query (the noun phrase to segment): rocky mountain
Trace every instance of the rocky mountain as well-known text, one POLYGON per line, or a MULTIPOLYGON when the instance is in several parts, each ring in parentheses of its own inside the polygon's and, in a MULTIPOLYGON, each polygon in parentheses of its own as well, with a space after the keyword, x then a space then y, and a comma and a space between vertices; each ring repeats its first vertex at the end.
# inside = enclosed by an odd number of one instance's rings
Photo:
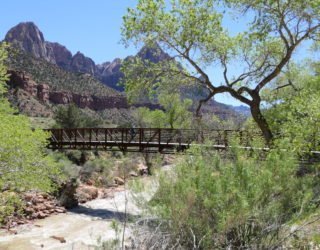
POLYGON ((68 69, 69 67, 71 71, 76 72, 87 73, 93 76, 95 76, 96 68, 96 66, 94 62, 91 58, 85 56, 85 55, 78 51, 72 58, 70 65, 67 65, 68 69))
MULTIPOLYGON (((123 75, 120 69, 123 62, 121 59, 117 58, 110 62, 106 62, 101 64, 97 64, 90 58, 79 52, 74 55, 64 46, 58 43, 46 41, 43 34, 35 24, 31 22, 24 22, 10 29, 6 35, 4 40, 12 45, 10 56, 8 63, 9 68, 19 74, 25 74, 32 80, 37 83, 37 87, 28 87, 26 88, 37 89, 37 93, 32 95, 42 102, 42 98, 41 86, 48 86, 48 101, 53 104, 65 104, 69 102, 76 102, 80 107, 89 108, 95 110, 101 110, 110 107, 117 107, 118 103, 120 108, 128 107, 125 99, 124 94, 120 93, 124 89, 118 83, 123 75), (107 97, 113 99, 121 98, 121 101, 104 101, 107 97)), ((248 114, 246 107, 240 107, 237 109, 232 106, 221 104, 212 100, 206 108, 217 114, 221 117, 226 118, 230 115, 234 117, 237 113, 248 114)), ((135 56, 149 60, 154 63, 171 58, 168 54, 162 51, 160 47, 156 45, 151 48, 144 46, 135 56)), ((199 96, 196 94, 191 98, 197 100, 199 96)), ((128 56, 124 60, 128 60, 134 56, 128 56)), ((23 86, 24 91, 31 92, 36 90, 26 90, 23 86)))
POLYGON ((21 23, 14 27, 9 30, 5 37, 5 41, 22 50, 27 52, 31 54, 35 57, 44 59, 49 62, 56 63, 55 56, 53 53, 53 49, 51 48, 50 43, 46 42, 42 33, 35 24, 31 22, 21 23))
POLYGON ((123 74, 120 70, 122 64, 122 60, 118 58, 116 58, 110 63, 111 62, 106 62, 97 66, 96 69, 96 77, 102 82, 107 85, 119 91, 123 91, 123 87, 119 86, 118 85, 118 84, 120 80, 123 76, 123 74))
POLYGON ((48 62, 55 64, 64 69, 76 72, 87 73, 95 76, 96 66, 94 62, 91 58, 87 57, 80 52, 78 52, 74 55, 65 47, 58 43, 54 43, 46 41, 42 33, 36 25, 32 22, 24 22, 26 23, 21 23, 9 30, 5 37, 5 41, 13 45, 14 47, 19 49, 30 54, 36 58, 44 59, 48 62))
POLYGON ((102 96, 98 96, 93 94, 84 94, 76 93, 68 91, 54 91, 48 84, 42 83, 38 83, 33 80, 31 76, 23 72, 15 71, 9 71, 10 77, 8 83, 11 88, 16 89, 18 88, 24 91, 28 94, 35 98, 42 103, 47 104, 67 104, 74 103, 81 108, 88 108, 93 110, 98 111, 106 109, 119 108, 129 108, 126 97, 121 95, 116 95, 110 96, 106 95, 102 96))
MULTIPOLYGON (((122 62, 118 57, 111 62, 107 62, 96 65, 94 61, 80 52, 78 52, 74 55, 64 46, 58 43, 54 43, 46 41, 43 34, 33 22, 25 22, 17 25, 9 30, 5 37, 5 41, 9 43, 14 47, 30 54, 36 58, 43 59, 48 62, 56 65, 65 70, 78 73, 87 73, 104 83, 104 84, 117 90, 123 91, 123 87, 117 85, 123 75, 120 70, 122 62)), ((145 47, 136 55, 138 56, 156 63, 162 60, 170 58, 170 56, 162 51, 159 47, 151 48, 145 47)), ((129 57, 123 60, 127 60, 129 57)))
POLYGON ((64 46, 58 43, 56 43, 46 42, 47 47, 51 48, 54 58, 55 64, 64 69, 69 70, 71 69, 70 64, 71 66, 72 60, 72 53, 64 46))

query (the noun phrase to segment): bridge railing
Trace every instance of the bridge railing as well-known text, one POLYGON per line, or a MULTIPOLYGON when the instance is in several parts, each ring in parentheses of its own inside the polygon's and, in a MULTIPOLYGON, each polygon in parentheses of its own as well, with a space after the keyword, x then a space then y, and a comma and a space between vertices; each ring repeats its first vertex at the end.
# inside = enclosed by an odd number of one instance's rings
POLYGON ((193 142, 203 143, 206 139, 215 145, 222 145, 227 146, 230 142, 232 137, 238 136, 242 145, 247 146, 254 135, 246 131, 232 130, 205 130, 183 129, 151 128, 65 128, 62 129, 48 129, 47 131, 51 133, 51 136, 49 148, 57 149, 68 148, 88 149, 101 147, 116 146, 125 150, 128 147, 139 147, 140 151, 148 147, 158 147, 160 151, 164 148, 170 148, 178 146, 188 147, 193 142))

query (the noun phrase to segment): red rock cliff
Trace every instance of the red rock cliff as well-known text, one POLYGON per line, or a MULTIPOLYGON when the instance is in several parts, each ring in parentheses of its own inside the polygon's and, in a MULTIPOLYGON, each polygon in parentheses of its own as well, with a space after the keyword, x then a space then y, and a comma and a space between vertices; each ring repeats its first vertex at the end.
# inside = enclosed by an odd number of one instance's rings
POLYGON ((44 103, 61 104, 65 104, 74 103, 81 108, 87 108, 95 110, 101 110, 115 108, 128 108, 129 106, 126 97, 122 96, 102 96, 84 95, 63 91, 51 91, 49 85, 42 83, 39 84, 32 80, 30 76, 29 76, 23 72, 13 71, 9 71, 10 77, 8 83, 11 88, 20 88, 24 90, 32 96, 38 99, 44 103))

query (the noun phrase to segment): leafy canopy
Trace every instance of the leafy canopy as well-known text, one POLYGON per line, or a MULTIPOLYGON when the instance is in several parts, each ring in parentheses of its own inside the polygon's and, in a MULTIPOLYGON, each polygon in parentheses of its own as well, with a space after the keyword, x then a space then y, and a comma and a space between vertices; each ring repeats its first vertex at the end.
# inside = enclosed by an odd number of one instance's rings
POLYGON ((180 96, 174 93, 170 94, 162 94, 158 95, 159 103, 163 108, 165 110, 150 110, 146 107, 138 108, 134 113, 134 117, 139 127, 146 127, 169 128, 190 128, 192 120, 192 113, 189 111, 192 101, 188 99, 181 100, 180 96))
POLYGON ((296 49, 306 40, 319 38, 320 29, 319 0, 294 1, 282 0, 253 0, 227 0, 223 1, 213 0, 173 0, 169 2, 164 0, 139 0, 136 7, 128 10, 124 20, 122 32, 124 43, 132 42, 136 44, 145 43, 151 45, 155 43, 171 55, 172 59, 157 66, 147 63, 135 62, 124 68, 126 90, 130 96, 136 96, 138 91, 146 91, 152 94, 159 89, 189 83, 197 84, 208 91, 208 96, 199 105, 213 97, 217 94, 226 93, 249 106, 254 120, 258 125, 266 140, 270 142, 273 137, 271 129, 261 110, 262 97, 259 92, 267 87, 281 75, 296 49), (246 30, 239 32, 235 35, 231 35, 223 25, 224 18, 229 17, 229 13, 234 16, 245 15, 248 21, 246 30), (214 76, 210 77, 207 72, 213 68, 218 69, 214 76), (231 68, 236 69, 231 72, 231 68))
POLYGON ((66 128, 74 128, 91 127, 95 127, 99 126, 102 122, 100 119, 96 119, 88 115, 74 104, 75 103, 72 103, 66 106, 59 106, 56 111, 55 114, 56 125, 57 127, 66 128))
POLYGON ((278 80, 275 84, 275 90, 266 92, 268 103, 270 107, 266 114, 274 131, 276 131, 279 138, 279 142, 283 143, 285 147, 289 147, 295 151, 301 153, 312 150, 320 150, 320 144, 319 139, 320 132, 319 128, 320 116, 320 112, 319 108, 320 102, 319 98, 320 92, 320 75, 316 73, 319 69, 318 64, 311 61, 298 65, 291 65, 290 69, 284 77, 278 80), (286 88, 282 87, 286 85, 290 85, 286 88), (284 139, 286 143, 281 142, 284 139))
POLYGON ((25 190, 36 189, 48 191, 53 190, 53 180, 60 175, 60 170, 56 163, 46 154, 45 149, 47 142, 48 134, 38 129, 32 130, 28 118, 21 115, 16 115, 16 111, 10 107, 8 100, 5 98, 6 88, 5 82, 7 78, 6 72, 5 61, 7 56, 6 45, 2 44, 0 46, 0 134, 0 189, 25 190))

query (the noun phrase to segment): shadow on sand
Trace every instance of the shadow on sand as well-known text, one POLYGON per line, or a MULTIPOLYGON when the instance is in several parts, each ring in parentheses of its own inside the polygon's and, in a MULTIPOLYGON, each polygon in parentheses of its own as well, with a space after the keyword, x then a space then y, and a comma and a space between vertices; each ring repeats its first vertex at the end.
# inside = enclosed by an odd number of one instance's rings
POLYGON ((141 217, 137 215, 133 215, 129 213, 126 214, 123 212, 112 211, 107 209, 97 209, 85 207, 85 206, 80 205, 75 208, 74 208, 67 211, 76 214, 82 214, 88 216, 105 220, 117 220, 121 222, 124 222, 127 217, 127 221, 129 221, 136 220, 141 217))

